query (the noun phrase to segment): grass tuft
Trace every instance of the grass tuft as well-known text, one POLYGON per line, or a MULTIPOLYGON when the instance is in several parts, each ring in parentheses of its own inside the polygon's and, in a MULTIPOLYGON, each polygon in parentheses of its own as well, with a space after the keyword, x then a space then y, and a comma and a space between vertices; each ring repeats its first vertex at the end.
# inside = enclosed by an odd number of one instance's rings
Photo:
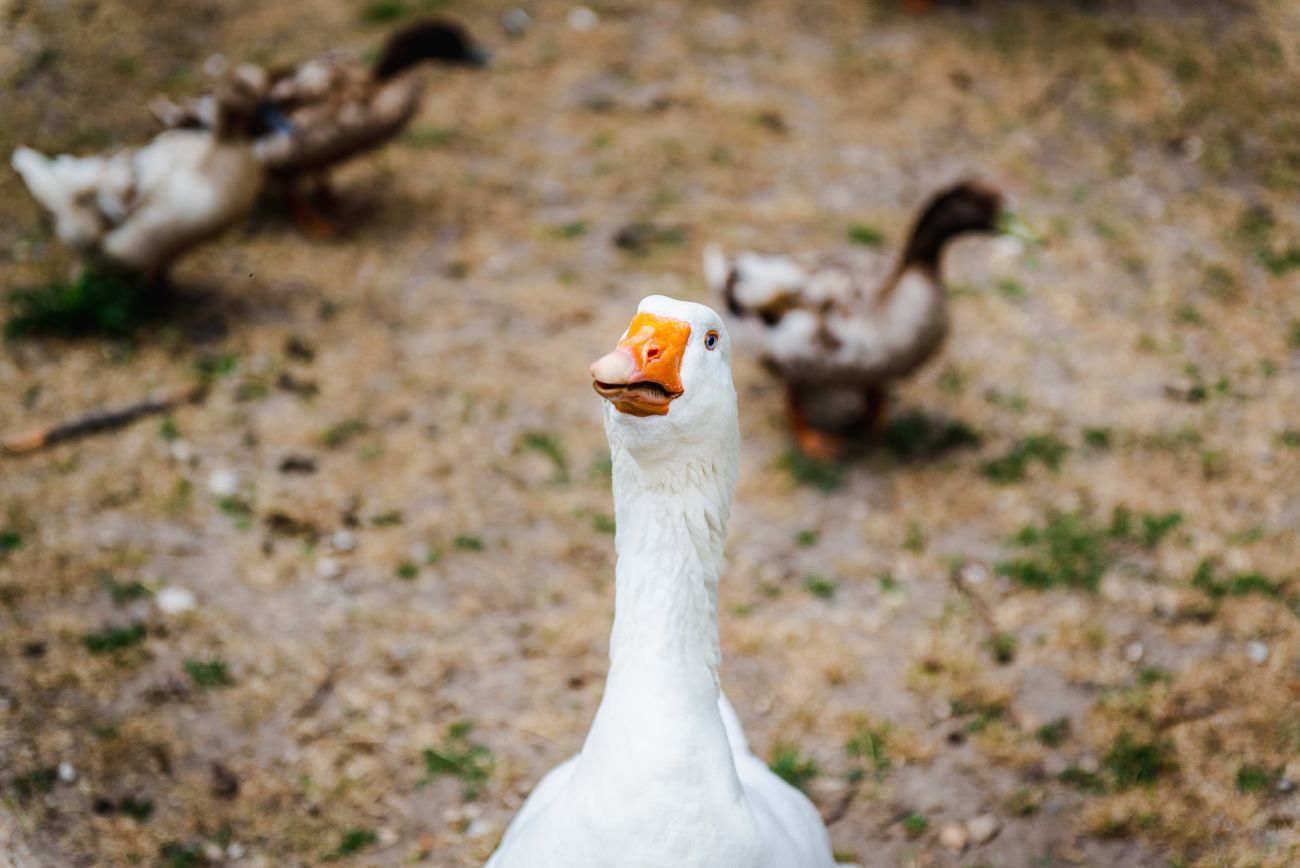
POLYGON ((190 659, 184 660, 184 669, 194 683, 202 689, 212 689, 233 686, 235 682, 229 672, 227 663, 222 658, 213 658, 206 660, 190 659))
POLYGON ((1040 463, 1053 471, 1058 471, 1069 450, 1069 446, 1053 434, 1029 435, 1016 441, 1003 456, 986 462, 983 467, 985 477, 998 484, 1007 484, 1023 481, 1030 466, 1034 462, 1040 463))
POLYGON ((487 747, 470 741, 469 736, 472 730, 472 723, 461 721, 450 726, 442 744, 436 748, 426 748, 423 752, 426 774, 426 781, 439 776, 452 776, 462 781, 462 797, 467 800, 476 799, 487 782, 495 766, 495 761, 491 752, 487 747))
POLYGON ((965 448, 975 448, 982 444, 982 435, 977 431, 962 421, 947 421, 938 419, 918 410, 913 410, 902 414, 891 420, 884 433, 885 446, 894 456, 902 460, 932 459, 954 450, 965 448))
POLYGON ((4 327, 5 338, 47 336, 64 337, 105 336, 113 338, 128 338, 156 313, 156 305, 151 304, 144 289, 125 274, 87 266, 71 281, 14 289, 9 298, 11 313, 4 327))
POLYGON ((847 482, 847 474, 845 468, 837 463, 823 463, 810 458, 796 449, 790 449, 778 461, 778 466, 788 472, 797 484, 812 487, 828 493, 842 488, 847 482))
POLYGON ((813 759, 803 757, 797 745, 783 742, 774 745, 769 766, 774 773, 793 786, 807 793, 807 785, 821 772, 813 759))

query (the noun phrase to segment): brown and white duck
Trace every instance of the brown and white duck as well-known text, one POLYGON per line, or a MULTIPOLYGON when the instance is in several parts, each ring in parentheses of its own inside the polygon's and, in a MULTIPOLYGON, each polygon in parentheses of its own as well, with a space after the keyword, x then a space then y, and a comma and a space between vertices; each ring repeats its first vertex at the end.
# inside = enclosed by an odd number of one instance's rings
MULTIPOLYGON (((444 64, 481 67, 488 63, 488 53, 472 42, 461 26, 443 19, 425 19, 400 28, 389 37, 375 64, 368 66, 347 52, 330 51, 300 62, 268 70, 260 114, 264 130, 254 141, 254 153, 271 175, 287 181, 295 212, 310 225, 312 217, 293 182, 308 177, 320 193, 327 190, 327 172, 347 160, 385 144, 400 134, 416 113, 422 90, 418 78, 410 72, 423 61, 436 61, 444 64)), ((212 99, 206 96, 175 103, 160 97, 150 104, 154 115, 165 127, 208 126, 212 99)))
POLYGON ((996 231, 1003 214, 1002 194, 979 183, 962 182, 935 195, 919 215, 901 257, 895 260, 864 252, 835 255, 786 256, 743 252, 730 259, 714 244, 705 250, 705 274, 713 290, 721 294, 735 322, 738 346, 756 348, 764 364, 786 383, 791 428, 801 449, 812 458, 836 458, 848 445, 844 437, 810 423, 806 406, 852 403, 858 407, 858 419, 874 432, 884 428, 889 384, 912 374, 937 354, 948 333, 947 291, 940 275, 940 261, 947 241, 967 233, 996 231))

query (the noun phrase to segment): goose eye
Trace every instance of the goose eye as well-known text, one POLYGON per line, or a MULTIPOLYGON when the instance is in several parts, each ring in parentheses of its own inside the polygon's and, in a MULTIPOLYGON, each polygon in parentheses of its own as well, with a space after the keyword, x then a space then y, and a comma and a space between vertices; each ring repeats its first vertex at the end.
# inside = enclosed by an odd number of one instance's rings
POLYGON ((706 349, 711 350, 715 349, 719 340, 719 334, 715 331, 709 331, 706 335, 704 342, 706 349))

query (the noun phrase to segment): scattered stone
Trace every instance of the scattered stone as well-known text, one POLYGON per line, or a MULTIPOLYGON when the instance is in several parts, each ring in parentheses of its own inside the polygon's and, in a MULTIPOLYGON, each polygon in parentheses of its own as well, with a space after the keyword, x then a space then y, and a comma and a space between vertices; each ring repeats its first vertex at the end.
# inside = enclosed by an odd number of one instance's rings
POLYGON ((77 773, 75 768, 70 762, 64 761, 59 763, 57 770, 58 779, 65 784, 69 784, 74 783, 77 779, 77 773))
POLYGON ((965 827, 958 823, 949 823, 942 827, 939 833, 939 840, 942 846, 954 852, 960 852, 966 848, 969 840, 969 835, 965 827))
POLYGON ((1132 641, 1124 648, 1124 656, 1127 661, 1135 664, 1143 658, 1145 649, 1142 643, 1138 641, 1132 641))
POLYGON ((231 496, 237 493, 239 485, 239 480, 236 472, 226 469, 217 469, 212 472, 208 481, 209 490, 214 495, 221 497, 231 496))
POLYGON ((1276 791, 1280 794, 1288 794, 1295 790, 1296 784, 1294 780, 1288 776, 1284 775, 1278 779, 1276 786, 1276 791))
POLYGON ((331 545, 336 551, 343 552, 350 552, 354 550, 356 545, 356 537, 352 532, 345 530, 339 530, 332 535, 331 540, 331 545))
POLYGON ((169 452, 172 459, 178 463, 183 464, 188 464, 192 459, 194 454, 193 449, 190 443, 183 439, 179 439, 172 441, 169 445, 169 452))
POLYGON ((1090 754, 1080 757, 1077 763, 1079 770, 1087 774, 1096 774, 1100 769, 1100 764, 1096 757, 1090 754))
POLYGON ((517 38, 524 36, 533 24, 533 20, 527 11, 519 7, 513 7, 505 12, 501 17, 501 26, 510 37, 517 38))
POLYGON ((224 855, 223 848, 214 842, 205 842, 203 845, 203 853, 206 860, 212 863, 219 863, 223 861, 224 855))
POLYGON ((970 585, 979 585, 985 582, 989 576, 989 571, 987 566, 981 562, 977 561, 968 561, 960 567, 959 575, 962 581, 970 585))
POLYGON ((236 842, 231 842, 226 849, 226 858, 232 861, 242 859, 246 852, 244 847, 240 844, 236 842))
POLYGON ((480 818, 472 821, 467 828, 464 835, 468 838, 474 839, 487 837, 495 832, 496 829, 495 824, 484 818, 480 818))
POLYGON ((195 609, 197 604, 196 598, 193 592, 186 588, 178 586, 166 586, 159 591, 155 597, 156 605, 161 612, 167 615, 177 615, 195 609))
POLYGON ((1257 640, 1251 640, 1247 646, 1248 655, 1251 661, 1257 664, 1262 665, 1268 661, 1270 654, 1268 646, 1262 642, 1257 640))
POLYGON ((570 28, 578 32, 589 32, 595 28, 599 21, 599 17, 596 12, 585 6, 573 7, 567 17, 567 22, 570 28))
POLYGON ((1000 822, 994 814, 982 814, 966 821, 966 829, 972 841, 976 845, 984 844, 996 837, 1000 830, 1000 822))
POLYGON ((330 557, 322 557, 317 560, 315 567, 315 571, 317 576, 324 579, 331 579, 336 578, 342 574, 343 570, 343 566, 337 559, 330 557))

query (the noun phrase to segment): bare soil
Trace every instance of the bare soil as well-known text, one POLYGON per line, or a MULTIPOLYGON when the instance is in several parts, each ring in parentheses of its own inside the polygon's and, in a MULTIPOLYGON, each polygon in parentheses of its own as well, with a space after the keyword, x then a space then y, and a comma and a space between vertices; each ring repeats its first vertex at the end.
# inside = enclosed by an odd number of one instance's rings
MULTIPOLYGON (((497 59, 484 73, 425 70, 427 101, 409 136, 337 174, 345 235, 308 241, 268 207, 246 226, 183 261, 165 317, 130 342, 17 340, 0 351, 0 434, 191 383, 199 366, 214 379, 205 403, 0 465, 0 856, 21 865, 241 864, 480 865, 538 777, 578 748, 601 695, 613 594, 607 454, 585 365, 613 343, 641 297, 654 291, 706 301, 698 254, 705 241, 787 251, 844 246, 856 224, 899 244, 914 208, 936 187, 973 173, 1002 183, 1043 243, 969 240, 947 257, 956 326, 945 355, 898 391, 895 411, 977 431, 980 444, 907 458, 881 447, 840 471, 791 470, 779 388, 742 350, 735 364, 745 443, 722 602, 725 685, 758 752, 784 758, 829 818, 837 852, 864 865, 1291 865, 1300 860, 1300 581, 1300 213, 1300 12, 1289 2, 986 2, 907 15, 893 2, 596 3, 593 30, 569 26, 570 3, 528 2, 532 27, 514 39, 499 24, 509 3, 449 4, 497 59), (1058 533, 1045 584, 1097 567, 1098 587, 1027 588, 998 566, 1039 550, 1012 541, 1024 527, 1058 533), (939 831, 985 813, 997 817, 997 836, 955 854, 939 831), (167 615, 157 592, 189 589, 196 609, 167 615), (653 226, 635 250, 614 243, 629 224, 653 226)), ((284 61, 335 45, 373 51, 388 24, 368 20, 418 12, 422 2, 13 2, 0 5, 0 147, 80 152, 140 141, 152 133, 146 98, 200 88, 205 56, 284 61)), ((11 287, 69 273, 72 266, 13 173, 0 174, 0 285, 11 287)))

